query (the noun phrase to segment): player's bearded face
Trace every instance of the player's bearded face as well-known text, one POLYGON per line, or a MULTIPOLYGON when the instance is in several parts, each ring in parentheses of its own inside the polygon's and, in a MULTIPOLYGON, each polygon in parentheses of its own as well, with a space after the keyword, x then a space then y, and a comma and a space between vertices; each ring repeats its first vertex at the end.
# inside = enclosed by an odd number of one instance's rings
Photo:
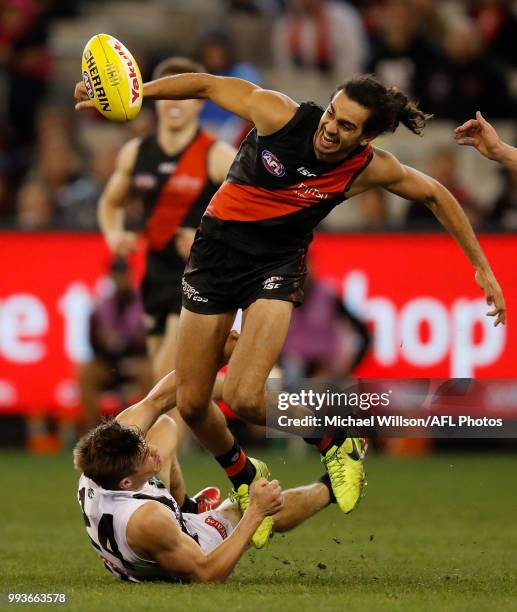
POLYGON ((173 131, 180 131, 198 120, 198 116, 204 103, 200 100, 161 100, 156 102, 156 107, 159 123, 164 126, 173 131))
POLYGON ((363 133, 363 126, 369 115, 369 110, 349 99, 344 92, 339 92, 333 99, 325 111, 320 121, 313 140, 316 156, 323 161, 337 161, 345 157, 360 144, 366 144, 368 140, 363 133))

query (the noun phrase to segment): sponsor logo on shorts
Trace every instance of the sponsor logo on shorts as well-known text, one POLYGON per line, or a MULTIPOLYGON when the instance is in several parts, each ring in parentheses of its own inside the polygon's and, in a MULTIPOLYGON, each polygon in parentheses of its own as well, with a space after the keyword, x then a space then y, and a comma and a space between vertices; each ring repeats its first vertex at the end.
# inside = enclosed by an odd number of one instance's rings
POLYGON ((263 283, 263 288, 267 290, 271 290, 276 289, 281 287, 281 283, 284 279, 284 277, 278 276, 273 276, 266 279, 263 283))
POLYGON ((216 519, 212 516, 211 517, 210 515, 206 517, 204 522, 208 525, 215 528, 219 533, 221 537, 223 540, 227 538, 227 531, 223 524, 216 519))
POLYGON ((94 95, 94 90, 92 82, 90 77, 87 71, 83 71, 83 80, 86 90, 87 94, 90 99, 93 99, 95 94, 94 95))
POLYGON ((208 302, 208 299, 201 296, 198 290, 193 287, 183 278, 182 281, 182 289, 184 294, 187 299, 196 302, 201 302, 205 303, 208 302))
POLYGON ((267 171, 277 177, 283 177, 286 172, 285 167, 279 159, 268 149, 263 150, 261 155, 263 164, 267 171))

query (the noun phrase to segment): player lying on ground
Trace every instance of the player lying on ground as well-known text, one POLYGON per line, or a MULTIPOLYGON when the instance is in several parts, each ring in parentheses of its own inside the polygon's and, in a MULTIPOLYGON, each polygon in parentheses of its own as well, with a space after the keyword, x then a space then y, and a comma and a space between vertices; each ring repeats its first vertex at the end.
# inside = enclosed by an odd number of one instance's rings
MULTIPOLYGON (((256 476, 256 466, 251 463, 226 429, 217 426, 210 405, 210 396, 226 337, 239 307, 244 311, 242 333, 229 365, 223 391, 225 402, 243 419, 260 424, 265 423, 267 400, 265 382, 280 353, 289 325, 292 309, 303 301, 307 249, 316 226, 338 203, 378 186, 407 199, 425 203, 460 245, 474 268, 476 281, 484 293, 496 325, 505 322, 506 308, 502 291, 462 209, 450 192, 435 180, 399 162, 392 154, 372 146, 370 142, 383 133, 394 132, 401 122, 414 133, 420 135, 428 118, 405 94, 393 88, 387 88, 372 75, 354 77, 337 88, 325 110, 312 103, 299 104, 282 93, 264 89, 240 79, 202 74, 182 74, 153 81, 143 86, 146 99, 208 99, 256 126, 246 137, 226 179, 208 206, 193 244, 183 279, 183 304, 178 335, 178 409, 192 430, 228 473, 238 492, 256 476)), ((320 452, 340 508, 347 513, 357 506, 364 486, 360 441, 342 436, 308 439, 320 452)), ((93 105, 82 82, 76 85, 77 109, 89 108, 93 105)), ((272 522, 266 519, 255 536, 258 545, 264 545, 272 529, 272 522)), ((246 489, 242 491, 241 508, 246 502, 246 489)))
POLYGON ((517 170, 517 148, 511 146, 503 142, 494 128, 478 111, 475 119, 469 120, 455 129, 454 136, 458 144, 463 145, 471 146, 477 149, 481 155, 489 159, 497 162, 503 165, 510 170, 517 170))
POLYGON ((272 516, 275 531, 290 530, 331 503, 331 487, 327 475, 319 482, 282 492, 277 481, 257 480, 250 486, 250 503, 243 514, 235 501, 225 500, 218 508, 199 513, 182 512, 176 500, 184 498, 183 480, 176 456, 177 427, 173 419, 164 413, 174 408, 176 393, 175 372, 161 379, 144 400, 126 409, 114 420, 103 423, 84 436, 74 450, 74 464, 82 473, 79 480, 78 499, 91 543, 107 568, 117 577, 132 581, 156 580, 209 582, 225 580, 249 546, 252 536, 265 517, 272 516))

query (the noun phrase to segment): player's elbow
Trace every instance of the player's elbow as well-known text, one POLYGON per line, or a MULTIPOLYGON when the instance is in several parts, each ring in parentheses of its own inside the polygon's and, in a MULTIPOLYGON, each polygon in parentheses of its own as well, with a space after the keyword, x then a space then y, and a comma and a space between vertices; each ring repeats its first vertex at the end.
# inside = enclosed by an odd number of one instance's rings
POLYGON ((196 568, 191 573, 190 578, 192 582, 203 583, 221 583, 225 582, 229 574, 229 572, 221 570, 221 568, 213 564, 213 563, 208 557, 205 560, 197 564, 196 568))

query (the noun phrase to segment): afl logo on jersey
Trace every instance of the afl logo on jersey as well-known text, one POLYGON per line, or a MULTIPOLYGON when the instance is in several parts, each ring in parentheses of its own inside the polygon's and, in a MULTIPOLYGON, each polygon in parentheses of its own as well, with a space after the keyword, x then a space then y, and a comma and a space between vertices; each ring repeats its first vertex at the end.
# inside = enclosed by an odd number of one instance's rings
POLYGON ((272 174, 277 177, 283 177, 286 172, 285 168, 281 161, 270 151, 265 149, 263 150, 261 155, 263 164, 268 172, 272 174))

